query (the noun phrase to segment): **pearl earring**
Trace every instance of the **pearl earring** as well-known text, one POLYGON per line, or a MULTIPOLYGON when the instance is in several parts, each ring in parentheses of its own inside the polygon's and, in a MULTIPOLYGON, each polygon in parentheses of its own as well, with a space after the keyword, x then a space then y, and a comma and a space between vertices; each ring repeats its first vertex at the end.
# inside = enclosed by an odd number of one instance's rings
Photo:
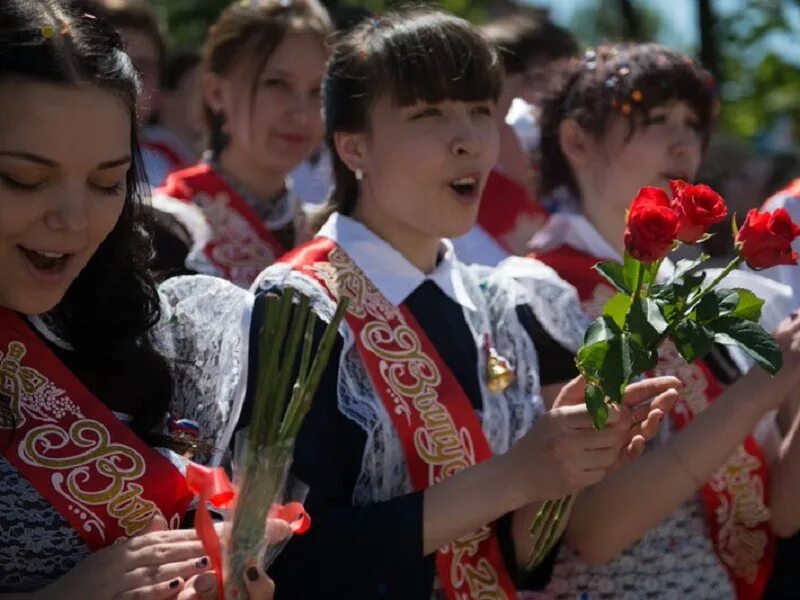
POLYGON ((364 172, 361 168, 357 168, 355 171, 355 177, 357 181, 362 181, 364 176, 364 172))

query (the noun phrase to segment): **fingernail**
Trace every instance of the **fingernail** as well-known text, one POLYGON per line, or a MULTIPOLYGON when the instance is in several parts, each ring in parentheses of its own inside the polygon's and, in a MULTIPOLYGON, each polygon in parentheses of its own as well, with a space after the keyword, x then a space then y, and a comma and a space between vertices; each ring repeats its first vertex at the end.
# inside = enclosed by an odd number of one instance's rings
POLYGON ((207 557, 203 557, 203 558, 197 560, 195 564, 197 568, 204 568, 208 566, 209 561, 207 557))
POLYGON ((248 579, 252 582, 258 581, 259 577, 259 573, 257 568, 255 567, 249 567, 246 571, 246 575, 248 579))
POLYGON ((180 584, 180 579, 176 579, 176 580, 171 581, 169 585, 170 588, 173 589, 177 588, 180 584))

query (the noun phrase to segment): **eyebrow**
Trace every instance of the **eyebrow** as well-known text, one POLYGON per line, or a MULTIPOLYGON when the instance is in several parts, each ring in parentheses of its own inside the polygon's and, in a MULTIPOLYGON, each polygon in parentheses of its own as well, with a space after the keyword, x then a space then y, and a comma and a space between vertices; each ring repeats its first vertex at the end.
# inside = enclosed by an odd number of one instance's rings
MULTIPOLYGON (((44 157, 28 152, 0 151, 0 156, 6 156, 19 159, 24 160, 48 167, 57 167, 58 163, 44 157)), ((132 158, 128 155, 119 158, 99 163, 96 168, 98 170, 105 170, 132 163, 132 158)))

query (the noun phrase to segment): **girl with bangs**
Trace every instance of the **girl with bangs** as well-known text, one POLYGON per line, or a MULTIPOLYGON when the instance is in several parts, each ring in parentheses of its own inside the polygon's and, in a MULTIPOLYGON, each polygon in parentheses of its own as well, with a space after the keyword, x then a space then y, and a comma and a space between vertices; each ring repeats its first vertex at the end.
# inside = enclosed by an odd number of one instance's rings
POLYGON ((323 131, 320 110, 320 84, 327 57, 326 37, 333 31, 328 14, 316 0, 255 0, 232 3, 211 27, 202 51, 201 75, 202 103, 207 152, 199 164, 171 173, 152 201, 166 227, 159 229, 157 270, 167 275, 194 272, 223 277, 242 287, 248 288, 258 273, 287 251, 311 237, 301 203, 292 191, 289 174, 321 144, 323 131))
MULTIPOLYGON (((780 460, 780 438, 773 416, 800 381, 797 346, 798 318, 778 324, 775 335, 784 350, 785 367, 773 379, 757 369, 745 374, 748 364, 718 345, 705 360, 687 364, 672 344, 662 346, 655 375, 676 375, 684 383, 679 404, 663 425, 659 440, 638 460, 622 467, 578 497, 554 571, 553 580, 541 597, 571 599, 580 597, 609 599, 652 597, 723 598, 760 599, 768 580, 775 549, 770 507, 772 502, 786 503, 792 490, 769 479, 769 472, 780 460)), ((670 179, 693 180, 711 133, 716 101, 711 76, 685 55, 653 44, 612 45, 590 51, 573 68, 565 83, 545 102, 542 119, 542 175, 545 189, 579 211, 557 213, 533 239, 534 258, 549 265, 576 287, 585 311, 594 319, 614 293, 592 267, 603 259, 621 260, 626 208, 642 186, 656 186, 668 192, 670 179)), ((512 260, 501 268, 516 270, 517 280, 524 284, 524 265, 512 260)), ((743 288, 758 285, 758 276, 749 274, 741 280, 743 288)))
POLYGON ((336 42, 324 81, 324 115, 337 183, 315 239, 291 252, 259 276, 257 287, 261 294, 281 293, 288 286, 306 291, 323 320, 331 319, 337 299, 348 298, 349 305, 329 366, 298 438, 293 472, 311 487, 306 505, 315 522, 306 539, 295 539, 275 564, 272 572, 282 598, 308 598, 334 595, 347 599, 515 598, 519 589, 540 587, 547 578, 547 566, 528 574, 522 569, 534 544, 527 529, 541 502, 600 481, 611 467, 639 453, 676 397, 674 377, 654 379, 632 386, 625 402, 632 406, 653 399, 652 407, 615 411, 610 428, 595 432, 583 403, 581 381, 574 378, 573 353, 580 343, 584 322, 572 289, 542 265, 536 295, 484 267, 466 267, 455 258, 449 238, 463 234, 474 225, 483 186, 498 157, 498 134, 493 117, 501 78, 497 56, 484 37, 467 22, 439 11, 416 10, 366 21, 336 42))

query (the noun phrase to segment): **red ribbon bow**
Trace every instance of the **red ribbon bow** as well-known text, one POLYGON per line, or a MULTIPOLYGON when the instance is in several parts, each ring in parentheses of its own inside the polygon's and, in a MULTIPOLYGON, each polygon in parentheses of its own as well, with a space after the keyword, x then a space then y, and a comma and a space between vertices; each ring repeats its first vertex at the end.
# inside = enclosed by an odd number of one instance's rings
MULTIPOLYGON (((220 598, 224 599, 222 547, 207 505, 211 503, 214 507, 222 509, 231 507, 236 497, 236 490, 222 467, 208 467, 189 462, 186 477, 187 486, 192 493, 199 497, 199 504, 195 518, 195 529, 215 572, 220 598)), ((300 502, 292 502, 285 505, 275 504, 269 509, 268 518, 282 520, 289 524, 293 534, 301 535, 310 529, 311 519, 300 502)))

